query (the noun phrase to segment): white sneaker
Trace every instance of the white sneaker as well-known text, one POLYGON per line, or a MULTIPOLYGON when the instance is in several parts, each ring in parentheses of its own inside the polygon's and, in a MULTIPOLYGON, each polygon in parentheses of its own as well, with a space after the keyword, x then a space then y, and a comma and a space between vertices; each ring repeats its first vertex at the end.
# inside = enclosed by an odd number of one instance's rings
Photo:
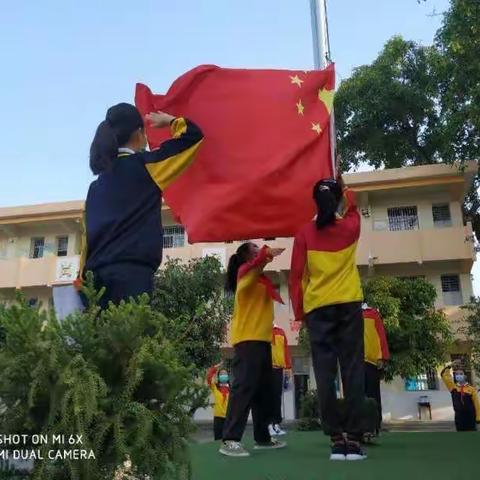
POLYGON ((240 442, 232 441, 223 441, 219 450, 219 453, 226 456, 235 457, 246 457, 250 456, 249 452, 244 449, 240 442))
POLYGON ((274 426, 275 425, 270 424, 268 427, 269 433, 271 437, 274 437, 278 435, 278 433, 274 426))
POLYGON ((273 427, 274 430, 278 436, 282 436, 287 434, 287 432, 283 430, 282 429, 279 424, 275 424, 273 427))

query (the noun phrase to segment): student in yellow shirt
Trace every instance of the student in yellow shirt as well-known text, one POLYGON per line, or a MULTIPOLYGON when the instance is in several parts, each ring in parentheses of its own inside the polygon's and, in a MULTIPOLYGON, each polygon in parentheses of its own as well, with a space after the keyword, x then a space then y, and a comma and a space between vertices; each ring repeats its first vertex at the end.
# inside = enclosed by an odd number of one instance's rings
POLYGON ((219 364, 210 368, 207 375, 207 382, 212 392, 214 400, 214 404, 213 408, 214 414, 214 418, 213 427, 215 440, 221 440, 222 438, 223 428, 227 411, 230 393, 230 383, 228 371, 219 364))
POLYGON ((226 289, 235 294, 234 309, 230 333, 230 341, 234 348, 234 356, 232 365, 233 383, 223 433, 223 440, 220 450, 220 454, 236 457, 245 457, 250 455, 240 444, 251 409, 253 418, 255 449, 278 449, 287 445, 271 438, 268 428, 272 404, 272 356, 271 343, 273 332, 273 301, 283 302, 271 281, 263 273, 264 267, 285 249, 271 249, 266 246, 260 248, 250 241, 241 245, 230 259, 228 263, 226 289))
POLYGON ((319 397, 323 431, 332 438, 330 460, 364 460, 366 456, 361 447, 360 442, 363 436, 362 411, 365 396, 364 345, 363 318, 361 306, 363 299, 360 277, 356 263, 356 250, 360 234, 360 215, 356 206, 354 193, 345 187, 340 174, 337 179, 324 179, 314 185, 313 196, 317 209, 317 217, 299 230, 294 241, 289 282, 290 296, 296 320, 306 322, 310 340, 313 365, 319 397), (340 365, 346 405, 346 425, 342 425, 340 414, 338 410, 335 383, 338 363, 340 365), (345 440, 344 429, 347 435, 345 440))
POLYGON ((281 427, 282 419, 282 404, 284 387, 285 371, 289 372, 291 368, 291 360, 287 336, 282 328, 275 324, 273 328, 272 345, 273 387, 272 421, 269 427, 270 436, 279 436, 287 434, 281 427))
POLYGON ((448 365, 441 371, 441 377, 445 385, 451 394, 453 406, 455 413, 455 422, 457 431, 477 431, 477 423, 480 423, 480 404, 477 392, 475 388, 467 382, 465 372, 458 366, 455 367, 453 378, 451 373, 452 365, 448 365))
POLYGON ((386 364, 390 358, 389 349, 383 320, 379 311, 370 307, 366 303, 362 306, 364 322, 364 344, 365 366, 365 393, 367 398, 372 398, 376 400, 378 413, 377 420, 376 431, 368 433, 374 433, 378 435, 381 429, 382 420, 381 381, 382 373, 386 364))

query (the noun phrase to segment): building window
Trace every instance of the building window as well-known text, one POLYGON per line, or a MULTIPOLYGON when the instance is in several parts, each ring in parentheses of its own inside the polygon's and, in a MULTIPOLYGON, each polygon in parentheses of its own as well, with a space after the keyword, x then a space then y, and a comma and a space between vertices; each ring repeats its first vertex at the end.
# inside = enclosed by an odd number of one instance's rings
POLYGON ((45 238, 43 237, 36 237, 31 239, 30 258, 35 259, 42 258, 44 255, 45 242, 45 238))
POLYGON ((38 298, 34 297, 33 297, 29 299, 28 299, 27 303, 30 308, 34 308, 37 307, 38 303, 38 298))
POLYGON ((434 226, 438 228, 452 227, 452 222, 451 217, 450 208, 449 204, 440 204, 438 205, 433 205, 432 210, 434 226))
POLYGON ((176 248, 185 246, 185 234, 184 227, 180 225, 176 225, 172 226, 164 226, 164 233, 163 244, 164 248, 176 248))
POLYGON ((389 230, 392 231, 415 230, 419 227, 417 206, 411 206, 409 207, 400 207, 390 208, 386 211, 388 212, 389 230))
POLYGON ((68 236, 59 236, 61 237, 57 237, 57 256, 61 257, 69 255, 68 254, 68 240, 69 240, 68 236))
POLYGON ((405 381, 405 389, 408 391, 420 391, 437 390, 438 388, 436 371, 434 369, 430 369, 425 373, 421 374, 415 377, 407 378, 405 381))
POLYGON ((463 298, 460 286, 460 279, 458 275, 441 275, 441 283, 443 295, 443 299, 444 305, 457 306, 463 304, 463 298))

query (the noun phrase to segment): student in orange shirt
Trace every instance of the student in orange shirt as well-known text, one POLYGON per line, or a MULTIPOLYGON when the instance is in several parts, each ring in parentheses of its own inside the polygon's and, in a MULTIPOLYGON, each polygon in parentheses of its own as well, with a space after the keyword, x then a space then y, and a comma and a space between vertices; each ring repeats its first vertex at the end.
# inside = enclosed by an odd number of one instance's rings
POLYGON ((272 420, 269 426, 269 431, 271 436, 284 435, 287 433, 281 428, 282 418, 282 405, 285 371, 291 370, 291 360, 287 338, 285 332, 281 327, 274 325, 273 329, 272 346, 273 383, 273 393, 272 420))
POLYGON ((250 456, 240 443, 246 426, 250 410, 253 418, 255 449, 275 449, 285 447, 286 444, 271 438, 268 428, 271 414, 272 398, 272 358, 271 343, 273 332, 273 300, 284 303, 272 283, 263 273, 264 267, 276 257, 282 253, 284 249, 271 249, 266 246, 260 248, 250 241, 241 245, 230 259, 228 264, 226 290, 235 293, 234 309, 230 335, 230 341, 234 348, 234 356, 232 366, 233 381, 223 433, 223 441, 219 452, 224 455, 236 457, 250 456))
POLYGON ((228 371, 219 364, 210 368, 207 375, 207 382, 212 392, 214 400, 213 410, 214 414, 214 420, 213 424, 214 438, 216 440, 221 440, 226 416, 230 393, 230 383, 228 371))

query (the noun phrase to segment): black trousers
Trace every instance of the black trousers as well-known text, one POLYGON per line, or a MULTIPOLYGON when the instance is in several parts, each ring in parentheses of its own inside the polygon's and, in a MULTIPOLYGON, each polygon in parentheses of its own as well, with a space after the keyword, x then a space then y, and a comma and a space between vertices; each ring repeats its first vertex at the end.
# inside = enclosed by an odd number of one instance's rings
POLYGON ((233 383, 231 387, 228 408, 223 433, 223 440, 241 441, 244 432, 250 411, 252 412, 254 431, 254 438, 257 443, 265 443, 271 440, 268 428, 271 415, 272 397, 272 359, 271 346, 270 342, 254 341, 246 341, 235 345, 232 365, 233 383))
POLYGON ((214 440, 220 440, 222 439, 224 423, 225 423, 225 417, 219 417, 215 416, 214 418, 213 425, 214 436, 214 440))
POLYGON ((283 397, 284 375, 284 370, 281 368, 273 368, 272 373, 272 387, 273 391, 272 416, 270 423, 275 424, 281 424, 283 419, 282 416, 282 401, 283 397))
POLYGON ((380 387, 381 379, 381 371, 374 365, 368 362, 365 362, 365 394, 367 398, 372 398, 376 401, 378 414, 377 421, 377 432, 380 430, 382 421, 382 414, 381 391, 380 387))
POLYGON ((477 426, 474 412, 473 414, 462 412, 455 412, 455 419, 456 431, 460 432, 463 431, 477 431, 477 426))
POLYGON ((105 292, 99 302, 99 306, 103 309, 107 308, 110 301, 115 304, 119 304, 121 300, 128 301, 130 297, 136 298, 144 293, 151 295, 153 291, 153 285, 154 271, 149 267, 132 263, 119 263, 106 266, 94 271, 94 282, 97 290, 105 286, 105 292))
POLYGON ((320 404, 321 416, 324 433, 332 437, 341 435, 344 431, 351 436, 357 438, 363 434, 361 417, 363 404, 365 396, 364 349, 364 334, 363 317, 360 303, 355 302, 324 307, 312 311, 307 317, 307 326, 310 339, 313 364, 320 404), (336 397, 335 380, 337 372, 337 360, 340 364, 346 407, 345 425, 343 425, 338 411, 336 397))

